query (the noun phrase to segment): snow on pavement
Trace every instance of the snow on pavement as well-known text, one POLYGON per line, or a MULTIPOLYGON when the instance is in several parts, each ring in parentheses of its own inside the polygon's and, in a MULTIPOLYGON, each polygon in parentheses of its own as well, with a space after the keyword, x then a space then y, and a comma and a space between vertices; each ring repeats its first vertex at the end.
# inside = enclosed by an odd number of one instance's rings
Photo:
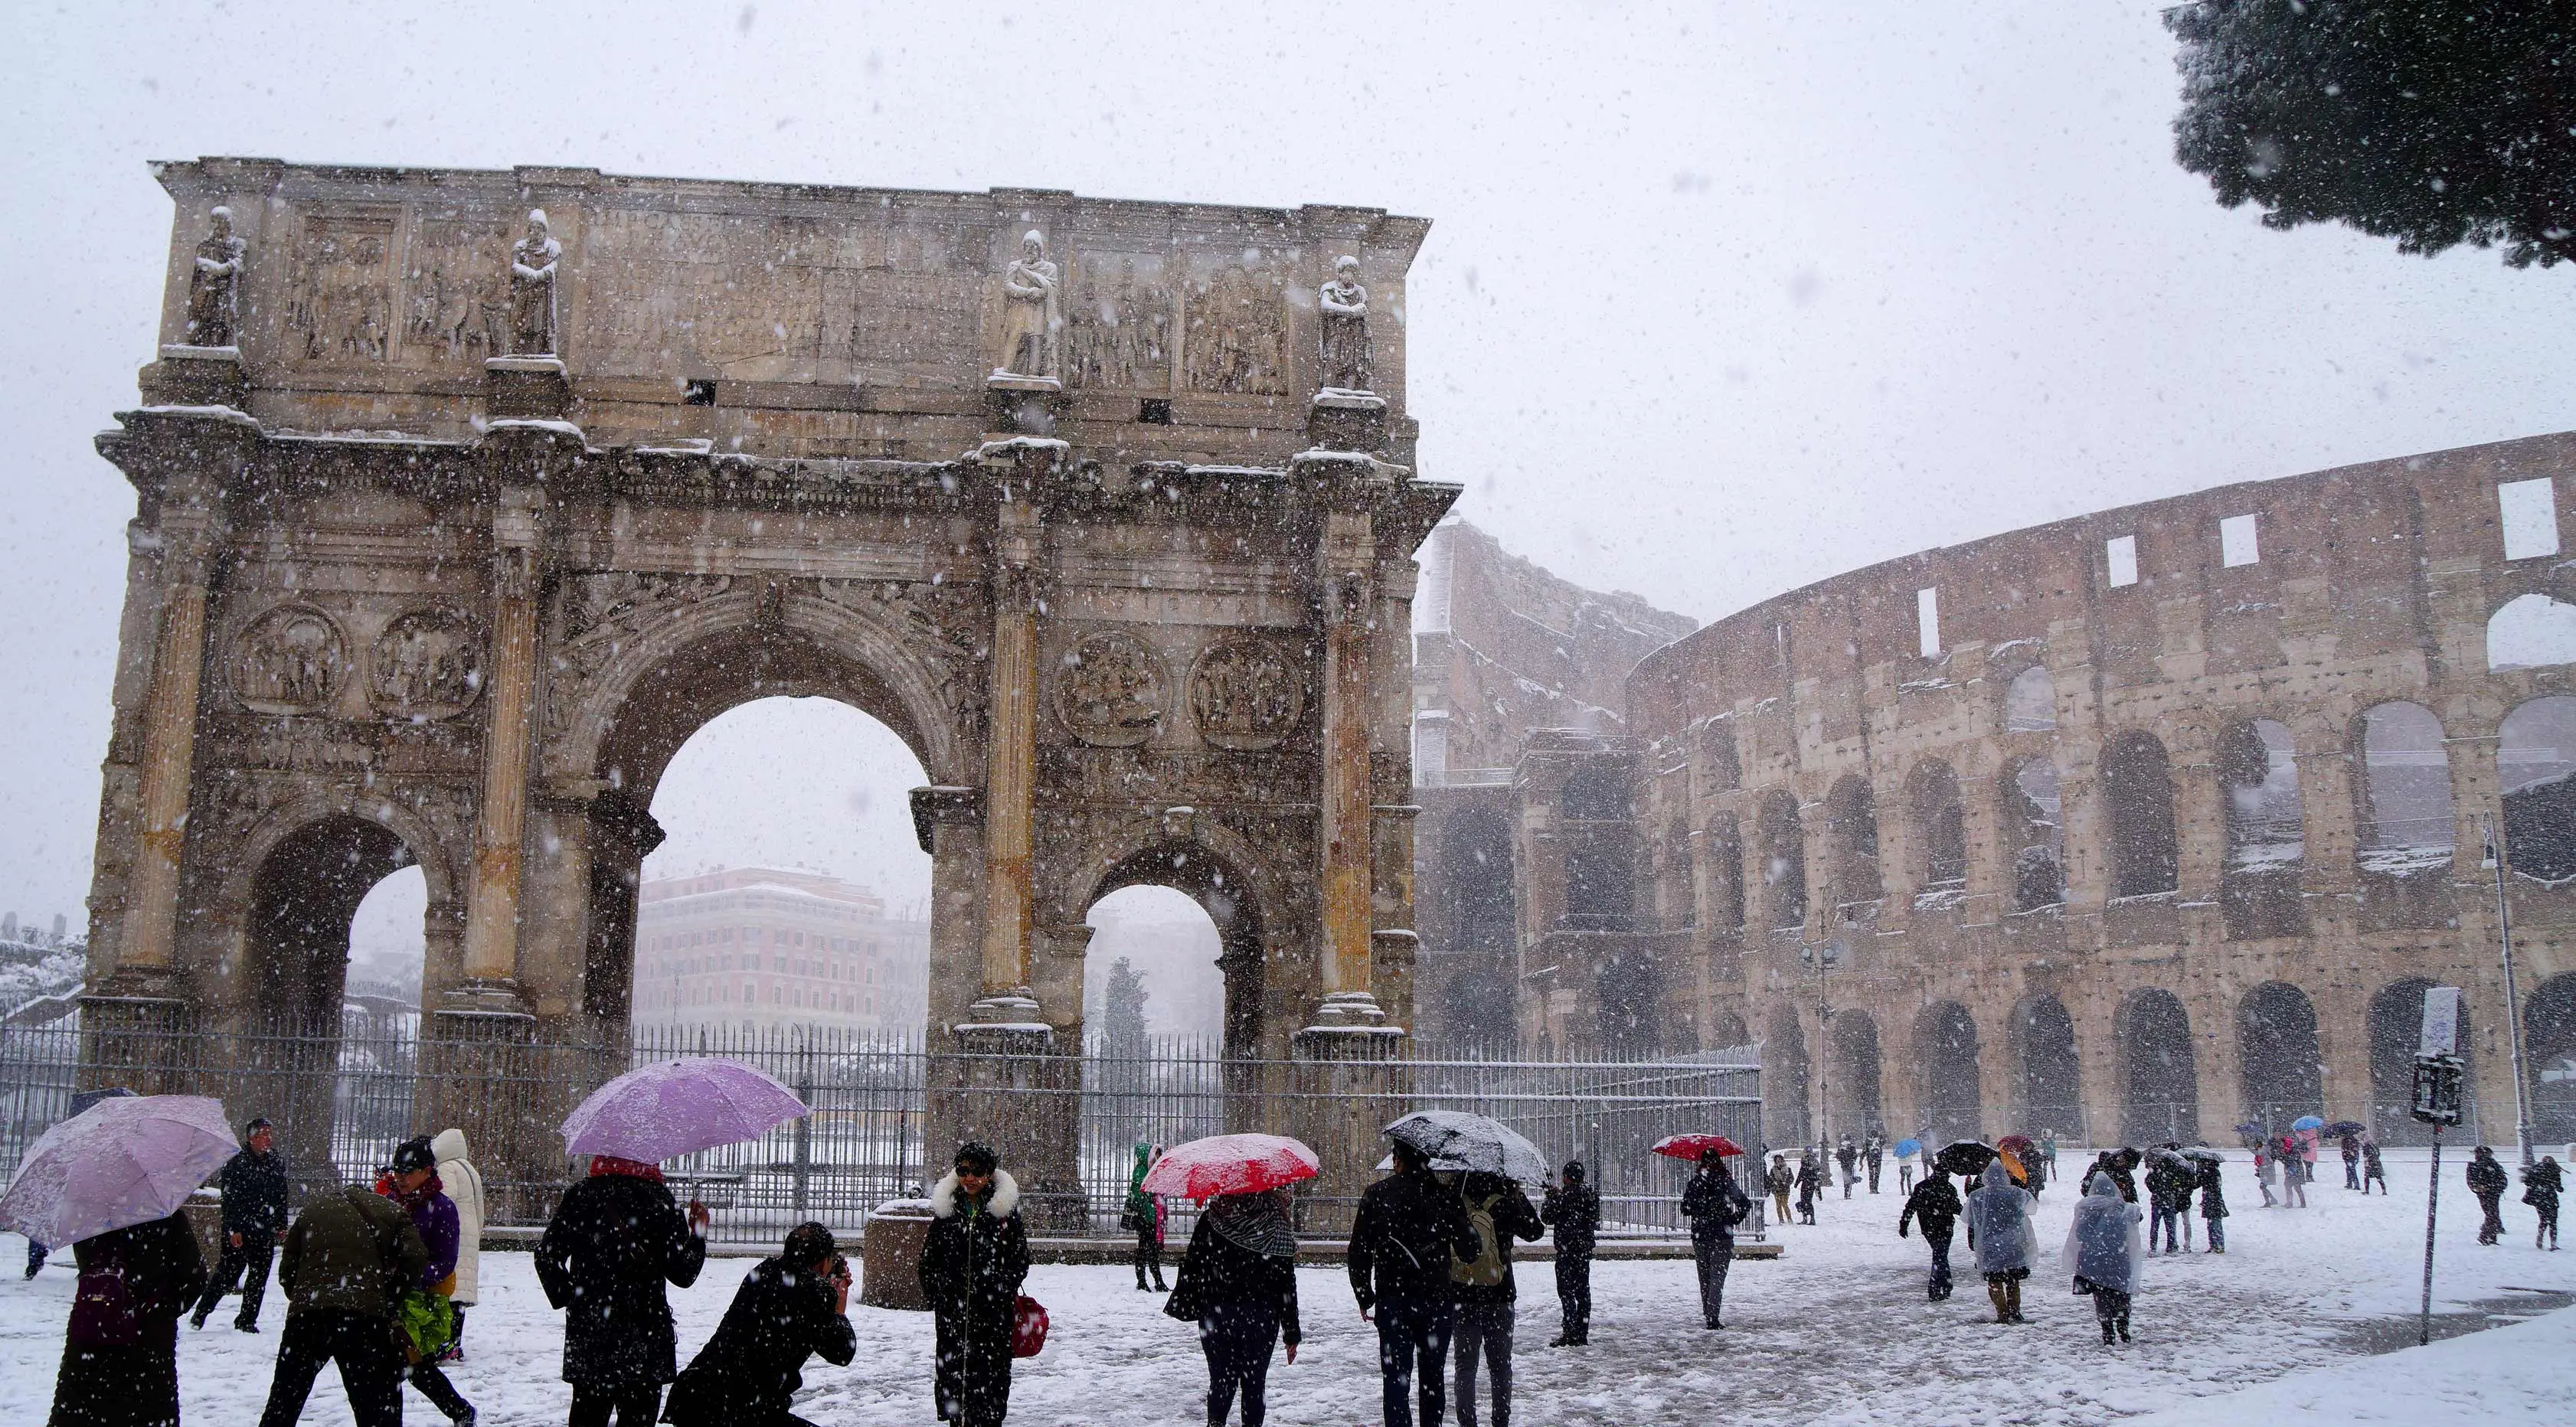
MULTIPOLYGON (((1999 1327, 1972 1272, 1948 1303, 1925 1302, 1921 1240, 1896 1238, 1893 1171, 1880 1197, 1828 1198, 1819 1227, 1778 1229, 1788 1256, 1734 1267, 1725 1332, 1702 1330, 1686 1261, 1598 1264, 1592 1347, 1547 1349, 1557 1321, 1548 1265, 1522 1265, 1515 1410, 1523 1422, 1641 1427, 1704 1423, 1715 1409, 1789 1423, 2091 1424, 2105 1422, 2335 1364, 2337 1391, 2362 1393, 2402 1372, 2405 1356, 2355 1357, 2365 1346, 2389 1346, 2388 1318, 2414 1311, 2422 1243, 2424 1160, 2393 1153, 2394 1196, 2364 1198, 2335 1186, 2340 1166, 2328 1162, 2308 1210, 2265 1210, 2241 1155, 2229 1167, 2229 1254, 2152 1261, 2136 1308, 2136 1344, 2109 1350, 2054 1260, 2074 1199, 2071 1184, 2052 1187, 2040 1201, 2041 1268, 2024 1288, 2030 1326, 1999 1327)), ((1200 1422, 1205 1378, 1192 1327, 1161 1316, 1162 1294, 1137 1293, 1125 1268, 1039 1265, 1027 1290, 1050 1308, 1054 1335, 1043 1357, 1020 1364, 1010 1417, 1014 1424, 1172 1424, 1200 1422)), ((485 1301, 470 1314, 469 1361, 451 1374, 493 1427, 562 1422, 569 1394, 558 1378, 561 1316, 547 1310, 525 1253, 484 1256, 485 1301)), ((1377 1420, 1374 1331, 1359 1321, 1340 1269, 1314 1266, 1299 1274, 1307 1342, 1297 1365, 1273 1362, 1271 1419, 1287 1427, 1377 1420)), ((797 1411, 824 1427, 930 1423, 928 1315, 852 1307, 861 1349, 851 1368, 811 1364, 797 1411)), ((2529 1209, 2508 1201, 2508 1245, 2475 1246, 2476 1211, 2451 1158, 2445 1164, 2439 1299, 2456 1309, 2511 1296, 2507 1287, 2576 1289, 2576 1257, 2532 1250, 2529 1209)), ((273 1289, 261 1336, 230 1332, 231 1303, 201 1332, 181 1331, 182 1394, 189 1422, 253 1422, 264 1399, 282 1314, 273 1289)), ((30 1283, 0 1282, 0 1391, 21 1404, 49 1400, 73 1280, 66 1264, 30 1283)), ((684 1357, 709 1337, 749 1260, 718 1259, 692 1289, 672 1293, 684 1357)), ((302 1420, 336 1427, 351 1420, 328 1373, 302 1420)), ((434 1410, 406 1389, 411 1421, 436 1422, 434 1410)), ((0 1263, 15 1263, 16 1239, 4 1238, 0 1263)))

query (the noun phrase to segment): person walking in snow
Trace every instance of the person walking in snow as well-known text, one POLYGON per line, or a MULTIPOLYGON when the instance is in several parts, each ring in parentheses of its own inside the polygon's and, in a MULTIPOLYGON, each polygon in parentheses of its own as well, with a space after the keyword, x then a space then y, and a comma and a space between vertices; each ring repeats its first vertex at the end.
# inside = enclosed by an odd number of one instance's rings
POLYGON ((2021 1311, 2021 1284, 2028 1276, 2036 1236, 2030 1218, 2033 1202, 2027 1193, 2012 1184, 2010 1176, 1999 1161, 1988 1164, 1980 1177, 1981 1187, 1967 1196, 1965 1205, 1970 1248, 1975 1252, 1979 1269, 1985 1279, 1998 1324, 2027 1322, 2021 1311))
POLYGON ((1705 1328, 1721 1330, 1724 1287, 1733 1255, 1733 1230, 1751 1210, 1751 1203, 1738 1187, 1716 1149, 1702 1151, 1697 1169, 1682 1193, 1681 1213, 1689 1221, 1705 1328))
MULTIPOLYGON (((206 1275, 197 1240, 183 1214, 175 1212, 166 1217, 78 1240, 71 1247, 78 1273, 47 1427, 179 1427, 180 1411, 176 1358, 177 1324, 205 1285, 206 1275)), ((24 1380, 11 1397, 22 1405, 10 1413, 31 1410, 38 1388, 24 1380)))
POLYGON ((468 1309, 479 1301, 479 1248, 485 1216, 484 1182, 478 1168, 470 1161, 466 1136, 460 1128, 451 1127, 438 1132, 431 1144, 437 1159, 436 1175, 457 1216, 458 1242, 453 1288, 450 1298, 454 1318, 453 1339, 440 1357, 440 1361, 462 1361, 461 1345, 468 1309))
POLYGON ((1932 1257, 1927 1287, 1928 1301, 1944 1301, 1952 1294, 1953 1282, 1949 1258, 1956 1223, 1962 1208, 1961 1199, 1943 1171, 1936 1166, 1930 1169, 1921 1183, 1912 1189, 1900 1214, 1899 1237, 1906 1237, 1909 1220, 1919 1225, 1932 1257))
POLYGON ((394 1342, 399 1290, 417 1284, 430 1256, 415 1224, 399 1205, 361 1184, 309 1197, 287 1234, 280 1257, 277 1282, 289 1302, 261 1427, 294 1427, 323 1365, 336 1361, 357 1427, 399 1427, 404 1359, 394 1342))
POLYGON ((2104 1345, 2130 1342, 2131 1309, 2145 1254, 2138 1230, 2138 1209, 2119 1198, 2115 1184, 2097 1178, 2093 1188, 2077 1206, 2062 1253, 2062 1264, 2072 1274, 2075 1291, 2091 1293, 2104 1345))
POLYGON ((2224 1199, 2221 1162, 2215 1159, 2198 1160, 2197 1185, 2200 1195, 2200 1213, 2206 1224, 2207 1252, 2214 1254, 2225 1254, 2224 1221, 2229 1212, 2224 1199))
POLYGON ((1392 1155, 1396 1171, 1366 1187, 1353 1223, 1345 1263, 1362 1320, 1374 1322, 1378 1333, 1384 1427, 1414 1427, 1414 1398, 1419 1397, 1422 1427, 1438 1427, 1446 1408, 1446 1359, 1456 1320, 1456 1287, 1447 1270, 1453 1259, 1476 1254, 1480 1242, 1459 1194, 1435 1180, 1425 1155, 1415 1146, 1395 1140, 1392 1155))
POLYGON ((2282 1207, 2307 1207, 2306 1186, 2313 1177, 2313 1170, 2300 1143, 2294 1135, 2283 1135, 2279 1142, 2280 1161, 2282 1166, 2282 1207))
POLYGON ((1775 1208, 1775 1217, 1779 1223, 1785 1225, 1790 1222, 1790 1208, 1789 1197, 1796 1184, 1796 1174, 1787 1164, 1783 1153, 1775 1152, 1764 1180, 1764 1186, 1772 1196, 1775 1208))
POLYGON ((1274 1345, 1284 1341, 1287 1361, 1294 1364, 1302 1337, 1295 1268, 1296 1239, 1289 1221, 1287 1191, 1280 1190, 1222 1195, 1210 1200, 1197 1221, 1166 1314, 1195 1317, 1210 1379, 1205 1408, 1210 1427, 1222 1427, 1239 1392, 1244 1427, 1262 1427, 1266 1417, 1266 1378, 1274 1345))
POLYGON ((2180 1156, 2178 1144, 2168 1144, 2157 1156, 2145 1179, 2152 1216, 2146 1242, 2149 1252, 2155 1251, 2158 1229, 2162 1231, 2163 1252, 2191 1251, 2190 1208, 2198 1177, 2191 1164, 2180 1156))
POLYGON ((1513 1239, 1535 1241, 1543 1231, 1539 1216, 1517 1185, 1498 1174, 1468 1173, 1460 1190, 1477 1243, 1473 1254, 1453 1257, 1450 1273, 1459 1300, 1458 1323, 1453 1339, 1455 1415, 1460 1427, 1476 1427, 1479 1360, 1491 1371, 1494 1427, 1509 1427, 1512 1379, 1512 1351, 1516 1314, 1516 1284, 1511 1261, 1513 1239))
POLYGON ((658 1417, 663 1386, 677 1376, 675 1328, 665 1287, 693 1285, 704 1265, 709 1214, 693 1201, 685 1214, 664 1182, 659 1165, 604 1155, 593 1155, 585 1178, 568 1187, 533 1254, 536 1275, 550 1305, 566 1312, 561 1377, 571 1385, 570 1427, 606 1427, 613 1413, 618 1427, 651 1427, 658 1417))
POLYGON ((2348 1131, 2339 1136, 2338 1142, 2340 1155, 2344 1168, 2345 1180, 2344 1187, 2348 1190, 2363 1188, 2359 1173, 2360 1148, 2358 1136, 2352 1132, 2348 1131))
POLYGON ((200 1330, 225 1295, 239 1286, 242 1300, 235 1319, 236 1330, 255 1333, 277 1245, 283 1240, 288 1224, 288 1178, 283 1158, 274 1151, 274 1129, 266 1118, 253 1118, 244 1128, 244 1147, 224 1165, 219 1177, 222 1248, 218 1263, 192 1316, 191 1327, 200 1330))
POLYGON ((1879 1194, 1882 1165, 1886 1146, 1883 1137, 1873 1131, 1867 1138, 1863 1151, 1868 1183, 1868 1192, 1873 1195, 1879 1194))
POLYGON ((2503 1231, 2500 1209, 2501 1198, 2509 1183, 2505 1169, 2496 1159, 2489 1146, 2476 1146, 2466 1170, 2467 1187, 2480 1203, 2484 1216, 2478 1238, 2480 1245, 2497 1244, 2503 1231))
POLYGON ((1169 1292, 1161 1269, 1165 1235, 1165 1208, 1162 1196, 1147 1193, 1143 1188, 1144 1179, 1160 1156, 1162 1147, 1139 1141, 1134 1147, 1134 1159, 1128 1191, 1122 1208, 1121 1226, 1135 1233, 1134 1266, 1137 1291, 1148 1291, 1148 1268, 1152 1274, 1151 1291, 1169 1292))
POLYGON ((2525 1187, 2521 1200, 2535 1209, 2538 1219, 2535 1237, 2535 1248, 2557 1249, 2557 1222, 2563 1183, 2562 1168, 2553 1156, 2543 1156, 2539 1163, 2520 1171, 2525 1187))
MULTIPOLYGON (((1563 1169, 1561 1185, 1548 1187, 1539 1211, 1542 1222, 1552 1227, 1555 1255, 1555 1277, 1562 1313, 1562 1330, 1549 1347, 1586 1345, 1592 1309, 1590 1275, 1600 1219, 1599 1194, 1587 1184, 1583 1163, 1570 1160, 1563 1169)), ((1774 1175, 1785 1175, 1785 1169, 1774 1156, 1774 1175)), ((1777 1191, 1785 1210, 1786 1182, 1777 1191)))
POLYGON ((1840 1171, 1842 1197, 1849 1200, 1853 1188, 1859 1178, 1855 1167, 1860 1153, 1852 1136, 1847 1131, 1840 1139, 1835 1155, 1840 1171))
POLYGON ((827 1227, 809 1220, 789 1232, 779 1255, 760 1261, 744 1279, 712 1337, 671 1385, 663 1419, 675 1427, 811 1427, 791 1411, 809 1357, 845 1367, 856 1357, 856 1334, 846 1315, 851 1278, 848 1264, 827 1227))
POLYGON ((1913 1153, 1901 1153, 1897 1156, 1900 1194, 1910 1195, 1915 1185, 1917 1155, 1913 1153))
POLYGON ((1017 1297, 1031 1264, 1026 1229, 1018 1210, 1020 1191, 1014 1177, 1000 1168, 995 1150, 973 1141, 958 1148, 950 1171, 931 1192, 933 1220, 918 1265, 919 1280, 935 1315, 935 1401, 939 1418, 960 1427, 1000 1427, 1007 1413, 1013 1362, 1012 1330, 1017 1297))
POLYGON ((453 1339, 453 1307, 449 1302, 461 1243, 460 1216, 452 1199, 443 1192, 431 1138, 424 1135, 398 1145, 379 1191, 404 1209, 427 1251, 427 1262, 413 1282, 401 1285, 396 1299, 396 1345, 406 1359, 405 1377, 458 1427, 472 1427, 478 1413, 444 1375, 437 1361, 453 1339))
POLYGON ((2046 1165, 2046 1172, 2049 1179, 2054 1180, 2059 1176, 2059 1168, 2057 1160, 2058 1148, 2057 1142, 2053 1129, 2044 1129, 2039 1143, 2039 1155, 2046 1165))
POLYGON ((2365 1195, 2373 1182, 2377 1183, 2383 1196, 2389 1191, 2380 1146, 2374 1137, 2366 1136, 2362 1139, 2363 1172, 2362 1185, 2365 1195))
POLYGON ((1797 1211, 1801 1224, 1812 1225, 1816 1224, 1816 1205, 1824 1185, 1823 1156, 1819 1150, 1810 1149, 1803 1152, 1796 1179, 1797 1211))

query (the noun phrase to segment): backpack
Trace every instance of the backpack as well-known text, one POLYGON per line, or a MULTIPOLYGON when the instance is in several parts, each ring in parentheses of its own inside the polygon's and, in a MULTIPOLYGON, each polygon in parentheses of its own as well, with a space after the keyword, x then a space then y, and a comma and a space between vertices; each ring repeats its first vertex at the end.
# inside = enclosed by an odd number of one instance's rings
POLYGON ((1455 1283, 1484 1288, 1498 1287, 1504 1282, 1507 1270, 1495 1227, 1493 1210, 1500 1197, 1495 1195, 1481 1202, 1466 1200, 1467 1216, 1476 1233, 1479 1247, 1474 1259, 1460 1259, 1452 1254, 1451 1277, 1455 1283))

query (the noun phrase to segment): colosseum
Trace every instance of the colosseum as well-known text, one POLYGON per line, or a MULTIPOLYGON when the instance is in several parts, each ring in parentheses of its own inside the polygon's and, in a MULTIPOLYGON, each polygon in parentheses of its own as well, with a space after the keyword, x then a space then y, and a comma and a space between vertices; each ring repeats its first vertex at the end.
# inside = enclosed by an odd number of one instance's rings
MULTIPOLYGON (((2576 592, 2554 479, 2576 473, 2576 433, 2562 433, 2207 490, 1937 549, 1845 574, 1740 611, 1650 652, 1577 729, 1530 729, 1508 773, 1424 762, 1425 1021, 1509 975, 1514 1036, 1525 1048, 1672 1051, 1761 1043, 1771 1142, 1865 1130, 1942 1135, 2050 1130, 2079 1143, 2235 1138, 2238 1125, 2322 1113, 2409 1143, 2409 1064, 2426 987, 2465 988, 2473 1111, 2481 1136, 2510 1140, 2516 1111, 2507 1023, 2518 999, 2537 1137, 2576 1137, 2576 592), (1514 934, 1460 937, 1446 893, 1509 859, 1514 934), (2508 993, 2499 920, 2509 926, 2518 998, 2508 993)), ((1417 710, 1443 702, 1417 673, 1417 710)))

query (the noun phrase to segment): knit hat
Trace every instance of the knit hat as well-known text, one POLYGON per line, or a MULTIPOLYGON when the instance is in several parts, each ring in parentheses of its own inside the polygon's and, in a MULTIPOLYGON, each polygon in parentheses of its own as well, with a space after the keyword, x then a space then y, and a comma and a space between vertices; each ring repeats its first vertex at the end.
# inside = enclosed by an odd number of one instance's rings
POLYGON ((394 1149, 389 1168, 396 1174, 435 1168, 436 1160, 432 1138, 425 1135, 405 1140, 394 1149))

